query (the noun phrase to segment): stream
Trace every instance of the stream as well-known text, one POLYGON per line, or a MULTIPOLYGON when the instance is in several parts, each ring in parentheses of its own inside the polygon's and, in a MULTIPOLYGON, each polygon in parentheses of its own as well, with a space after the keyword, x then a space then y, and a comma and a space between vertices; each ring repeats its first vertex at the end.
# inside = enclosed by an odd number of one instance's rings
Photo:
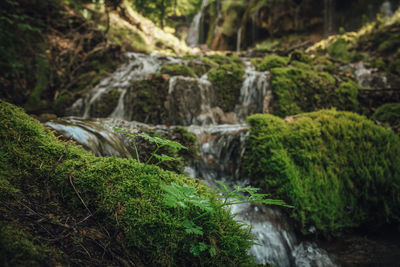
MULTIPOLYGON (((266 112, 273 100, 269 80, 270 76, 268 72, 257 72, 249 61, 243 58, 246 68, 239 102, 233 112, 225 113, 214 101, 216 92, 206 75, 199 78, 191 78, 180 76, 169 77, 168 102, 167 109, 168 119, 174 125, 153 125, 132 121, 132 116, 129 112, 129 105, 134 105, 134 99, 127 99, 132 85, 135 81, 148 79, 149 75, 155 73, 165 64, 177 63, 186 64, 182 59, 159 56, 155 54, 147 55, 135 53, 127 53, 125 62, 112 74, 102 81, 85 96, 75 102, 69 110, 70 116, 45 123, 66 138, 71 138, 88 150, 99 156, 135 157, 129 149, 130 141, 114 131, 113 127, 165 133, 172 130, 177 125, 184 126, 197 137, 200 159, 185 167, 186 175, 202 179, 212 187, 216 187, 215 180, 221 180, 229 186, 239 185, 249 185, 249 179, 240 176, 240 166, 248 133, 248 127, 245 123, 245 118, 251 114, 266 112), (95 101, 111 89, 120 91, 119 99, 108 118, 91 118, 90 110, 95 101), (198 93, 198 98, 186 97, 189 90, 198 93)), ((235 218, 252 226, 252 231, 258 244, 253 246, 249 252, 259 264, 272 264, 278 266, 336 266, 329 254, 314 243, 303 242, 296 236, 289 219, 279 208, 256 204, 241 204, 232 207, 230 212, 237 214, 235 218)))

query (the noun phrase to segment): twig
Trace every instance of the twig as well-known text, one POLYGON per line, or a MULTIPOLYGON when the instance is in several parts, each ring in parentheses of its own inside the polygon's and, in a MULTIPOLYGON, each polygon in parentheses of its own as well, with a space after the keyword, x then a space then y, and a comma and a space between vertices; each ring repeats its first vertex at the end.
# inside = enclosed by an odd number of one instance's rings
POLYGON ((64 156, 66 155, 68 147, 72 139, 72 137, 68 140, 67 144, 66 144, 63 152, 54 166, 51 172, 49 172, 49 176, 52 173, 54 173, 56 169, 61 162, 64 156))
POLYGON ((89 213, 91 217, 93 215, 89 208, 87 206, 84 201, 75 187, 73 182, 72 179, 72 172, 69 172, 68 175, 70 183, 78 197, 89 213))

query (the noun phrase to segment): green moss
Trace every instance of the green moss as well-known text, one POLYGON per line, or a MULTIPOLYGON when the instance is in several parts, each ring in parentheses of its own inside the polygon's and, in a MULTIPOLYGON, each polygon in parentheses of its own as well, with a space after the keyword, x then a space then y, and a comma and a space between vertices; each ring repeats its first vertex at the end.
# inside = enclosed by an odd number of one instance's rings
POLYGON ((358 93, 359 85, 356 83, 352 81, 347 81, 349 82, 344 82, 340 84, 338 88, 335 88, 332 100, 332 104, 333 106, 338 108, 339 109, 351 111, 357 111, 359 107, 358 97, 358 93))
POLYGON ((164 65, 161 69, 160 72, 162 74, 167 74, 173 76, 179 76, 177 75, 191 77, 196 77, 194 70, 187 66, 187 65, 175 63, 173 64, 164 65))
POLYGON ((217 101, 224 112, 229 112, 233 110, 240 96, 240 90, 242 86, 243 81, 244 69, 242 65, 236 64, 227 64, 211 69, 208 74, 208 78, 217 89, 217 101))
POLYGON ((101 94, 91 105, 90 110, 90 116, 99 118, 100 117, 106 117, 110 115, 117 105, 121 94, 121 92, 117 89, 112 88, 105 93, 101 94))
POLYGON ((132 120, 148 123, 156 124, 165 123, 167 117, 166 110, 164 106, 168 93, 168 81, 164 79, 161 75, 156 75, 148 80, 137 81, 133 83, 131 88, 127 94, 129 94, 125 99, 125 105, 130 107, 129 113, 132 120))
POLYGON ((111 248, 117 254, 123 257, 136 259, 138 254, 141 261, 150 266, 158 265, 165 266, 254 266, 247 251, 251 244, 249 230, 238 224, 227 210, 219 209, 215 213, 199 218, 196 222, 202 225, 204 235, 194 236, 187 234, 183 225, 185 218, 196 218, 204 212, 193 206, 189 209, 171 208, 166 206, 160 186, 173 183, 189 185, 195 187, 201 196, 209 197, 211 201, 218 203, 217 194, 204 185, 184 176, 162 170, 155 166, 146 166, 134 160, 111 157, 96 157, 71 143, 64 154, 65 145, 57 140, 36 121, 28 116, 20 109, 4 102, 0 102, 0 122, 3 126, 0 130, 0 164, 2 171, 6 170, 14 175, 5 177, 15 188, 30 181, 40 186, 46 181, 52 193, 53 201, 57 201, 63 208, 63 212, 72 214, 84 208, 81 200, 77 195, 76 190, 93 214, 92 219, 100 223, 108 232, 113 234, 116 245, 111 248), (213 258, 206 251, 196 258, 188 251, 194 242, 202 242, 215 246, 216 254, 213 258), (60 155, 65 155, 62 161, 58 163, 60 155), (72 179, 74 186, 70 186, 72 179))
MULTIPOLYGON (((186 128, 177 126, 179 127, 173 127, 173 134, 178 139, 174 140, 177 141, 183 145, 188 149, 186 150, 180 150, 179 153, 184 159, 186 164, 187 163, 193 161, 197 161, 199 158, 199 152, 197 139, 195 135, 187 130, 186 128)), ((168 139, 172 139, 174 138, 170 138, 168 139)))
POLYGON ((371 118, 372 119, 389 125, 393 130, 399 134, 400 134, 400 103, 389 103, 381 106, 375 111, 371 118))
POLYGON ((56 264, 56 255, 54 252, 42 245, 37 243, 31 235, 23 231, 16 228, 10 224, 0 221, 0 261, 2 265, 6 267, 10 266, 40 266, 56 264))
POLYGON ((400 74, 400 59, 397 59, 393 61, 389 66, 390 71, 397 74, 400 74))
POLYGON ((296 207, 291 214, 305 233, 310 226, 315 226, 318 231, 327 234, 337 234, 342 230, 363 225, 377 227, 389 222, 398 222, 400 218, 400 169, 400 137, 393 133, 356 114, 331 110, 323 110, 317 112, 302 114, 287 122, 273 115, 254 115, 247 118, 251 128, 243 165, 252 181, 277 197, 281 197, 296 207))
POLYGON ((271 68, 286 67, 289 62, 289 58, 276 55, 271 55, 264 57, 264 59, 257 65, 256 69, 259 71, 265 71, 273 69, 271 68))
POLYGON ((306 54, 303 51, 299 50, 294 50, 290 55, 290 61, 296 61, 303 62, 309 64, 311 62, 311 58, 306 54))
POLYGON ((339 59, 345 62, 352 62, 361 59, 361 55, 356 51, 351 51, 352 45, 346 39, 342 38, 339 38, 329 46, 327 50, 330 56, 335 57, 333 58, 339 59))
POLYGON ((282 117, 295 114, 306 111, 312 111, 331 106, 330 99, 335 86, 335 80, 331 75, 325 72, 321 72, 317 71, 305 63, 297 62, 297 67, 292 66, 283 68, 273 68, 271 71, 272 75, 271 84, 275 98, 272 104, 272 113, 282 117))

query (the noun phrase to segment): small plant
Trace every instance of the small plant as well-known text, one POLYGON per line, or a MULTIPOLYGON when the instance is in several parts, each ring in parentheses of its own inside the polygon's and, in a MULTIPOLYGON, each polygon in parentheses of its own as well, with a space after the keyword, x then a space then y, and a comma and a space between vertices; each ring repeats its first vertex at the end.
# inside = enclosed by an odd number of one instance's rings
POLYGON ((114 130, 117 132, 127 136, 131 141, 135 151, 138 162, 140 162, 139 154, 135 139, 135 138, 140 137, 147 141, 156 145, 155 149, 145 163, 143 164, 148 165, 154 157, 159 161, 154 165, 159 165, 164 162, 177 160, 176 158, 163 154, 160 155, 156 153, 162 148, 165 147, 175 148, 176 150, 187 149, 186 147, 177 142, 163 138, 149 135, 145 133, 132 132, 125 129, 121 129, 114 126, 114 130))
MULTIPOLYGON (((217 190, 223 197, 220 203, 211 201, 208 197, 202 196, 197 193, 197 189, 193 187, 185 185, 180 185, 173 183, 170 185, 161 185, 161 188, 166 192, 163 194, 166 205, 173 208, 181 208, 188 211, 191 208, 196 207, 201 210, 201 214, 194 218, 187 217, 183 223, 183 226, 187 234, 192 235, 203 236, 203 226, 196 224, 203 217, 215 213, 222 208, 233 205, 245 203, 262 203, 270 205, 278 205, 288 207, 293 207, 280 200, 269 199, 267 194, 256 193, 260 190, 250 186, 244 187, 239 185, 235 186, 233 191, 230 191, 228 187, 222 182, 218 181, 217 182, 221 187, 217 190)), ((208 245, 203 242, 193 243, 189 251, 195 256, 199 256, 201 252, 208 250, 211 256, 217 255, 214 245, 208 245)))

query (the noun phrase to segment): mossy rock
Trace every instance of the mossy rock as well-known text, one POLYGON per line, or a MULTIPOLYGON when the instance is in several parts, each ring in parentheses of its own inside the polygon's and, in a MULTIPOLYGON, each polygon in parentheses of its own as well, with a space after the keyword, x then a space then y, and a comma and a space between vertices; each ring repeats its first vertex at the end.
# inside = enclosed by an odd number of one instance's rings
POLYGON ((102 94, 91 104, 89 113, 91 117, 106 117, 110 115, 116 107, 118 103, 121 93, 118 89, 113 88, 102 94))
POLYGON ((225 64, 218 67, 211 69, 208 74, 208 78, 216 88, 217 96, 217 102, 224 112, 229 112, 233 111, 234 107, 238 102, 240 95, 240 90, 242 86, 244 73, 245 73, 244 69, 242 65, 234 64, 225 64))
POLYGON ((289 58, 276 55, 267 55, 269 56, 265 56, 261 62, 257 65, 256 69, 259 71, 267 71, 273 69, 271 68, 286 67, 289 62, 289 58))
POLYGON ((325 72, 320 72, 316 70, 311 66, 301 62, 297 62, 297 67, 292 66, 280 68, 275 68, 271 69, 272 76, 271 83, 274 96, 274 100, 272 104, 272 110, 273 114, 283 117, 309 111, 313 111, 331 106, 331 99, 335 86, 335 79, 329 74, 325 72))
POLYGON ((177 76, 196 77, 196 75, 193 69, 192 69, 186 65, 182 64, 175 63, 171 64, 165 65, 161 68, 160 73, 162 74, 166 74, 172 76, 177 76))
POLYGON ((252 115, 247 119, 251 127, 243 164, 251 181, 276 197, 282 197, 290 204, 295 206, 291 215, 298 223, 302 232, 307 233, 310 227, 315 227, 320 234, 335 235, 346 229, 362 226, 374 228, 389 223, 398 223, 400 219, 400 153, 400 137, 392 132, 357 114, 332 110, 322 110, 317 112, 301 114, 284 120, 272 115, 252 115))
POLYGON ((400 103, 389 103, 381 106, 375 111, 371 118, 373 120, 381 122, 386 124, 390 126, 393 130, 399 134, 400 134, 400 103))
POLYGON ((339 87, 335 88, 334 93, 332 99, 332 106, 337 107, 338 109, 350 111, 358 111, 359 107, 358 97, 358 93, 359 85, 353 81, 348 81, 340 84, 339 87))
MULTIPOLYGON (((255 266, 247 251, 252 244, 249 230, 234 220, 232 215, 226 210, 218 208, 215 213, 208 213, 205 217, 203 211, 194 206, 189 209, 168 207, 165 201, 161 185, 184 184, 196 188, 198 194, 218 205, 217 194, 202 183, 182 175, 162 170, 156 166, 139 164, 136 160, 111 157, 97 157, 72 144, 67 145, 59 141, 39 123, 24 113, 23 110, 0 100, 0 170, 2 180, 7 180, 9 185, 21 191, 27 205, 47 205, 51 193, 51 200, 58 207, 50 212, 54 214, 47 219, 56 222, 59 215, 63 215, 70 220, 82 215, 82 219, 96 226, 97 231, 104 229, 104 235, 92 237, 87 231, 72 231, 70 236, 61 236, 68 239, 73 236, 77 242, 73 247, 84 246, 89 240, 109 237, 109 248, 101 253, 93 252, 94 247, 86 246, 87 253, 78 254, 82 260, 94 258, 101 260, 108 255, 118 255, 119 262, 128 262, 133 259, 149 266, 255 266), (200 218, 195 222, 202 227, 204 235, 193 235, 186 233, 184 223, 187 218, 200 218), (206 250, 197 257, 190 253, 191 246, 201 241, 215 248, 216 255, 212 256, 206 250), (86 218, 88 208, 91 212, 91 216, 86 218)), ((32 236, 39 239, 43 245, 49 245, 54 248, 62 246, 62 242, 52 242, 42 237, 43 231, 33 232, 32 236)), ((73 252, 64 250, 61 265, 69 265, 73 252)), ((6 256, 10 263, 19 257, 15 254, 6 256)), ((2 212, 0 217, 6 216, 6 224, 11 211, 2 212)), ((30 227, 40 227, 37 222, 31 221, 30 227)), ((43 265, 40 258, 31 265, 43 265)), ((44 250, 40 257, 52 256, 44 250)), ((52 265, 52 262, 45 260, 47 264, 52 265)), ((7 245, 11 245, 10 241, 6 241, 7 245)), ((65 230, 69 228, 59 228, 65 230)))
POLYGON ((148 80, 136 81, 130 87, 124 99, 125 106, 130 107, 128 113, 130 119, 142 122, 156 124, 162 124, 166 123, 167 115, 164 105, 168 94, 168 85, 169 87, 168 79, 163 75, 156 74, 148 80))

